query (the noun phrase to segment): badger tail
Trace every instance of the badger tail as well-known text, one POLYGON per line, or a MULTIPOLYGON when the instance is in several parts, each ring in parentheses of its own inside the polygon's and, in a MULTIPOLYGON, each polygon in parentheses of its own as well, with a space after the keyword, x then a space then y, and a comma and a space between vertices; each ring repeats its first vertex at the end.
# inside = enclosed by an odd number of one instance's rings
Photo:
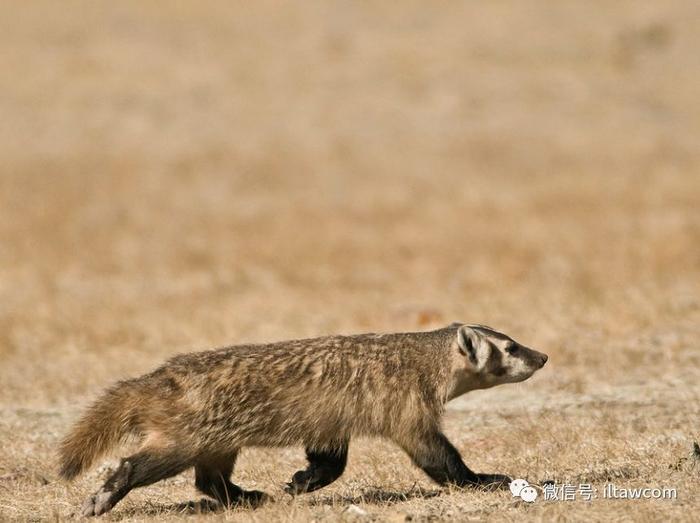
POLYGON ((137 407, 139 403, 133 381, 119 382, 99 398, 87 411, 61 443, 59 451, 60 476, 68 480, 73 479, 93 464, 95 460, 120 442, 128 435, 136 431, 138 422, 137 415, 137 407))

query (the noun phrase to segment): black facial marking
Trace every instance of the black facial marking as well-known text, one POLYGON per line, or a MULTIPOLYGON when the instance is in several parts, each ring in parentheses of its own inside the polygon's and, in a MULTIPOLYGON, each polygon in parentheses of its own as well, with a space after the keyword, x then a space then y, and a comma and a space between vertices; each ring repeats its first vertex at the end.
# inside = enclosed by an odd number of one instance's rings
POLYGON ((490 355, 486 369, 488 374, 496 376, 502 376, 506 373, 506 369, 503 366, 503 355, 500 350, 492 344, 491 345, 490 355))

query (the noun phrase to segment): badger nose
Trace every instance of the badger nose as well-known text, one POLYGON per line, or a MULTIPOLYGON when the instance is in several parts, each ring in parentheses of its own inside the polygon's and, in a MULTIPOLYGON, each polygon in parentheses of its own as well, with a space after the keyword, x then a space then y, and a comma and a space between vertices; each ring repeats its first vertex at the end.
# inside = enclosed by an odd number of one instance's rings
POLYGON ((548 360, 548 356, 546 354, 542 354, 541 363, 541 367, 543 367, 546 363, 548 360))

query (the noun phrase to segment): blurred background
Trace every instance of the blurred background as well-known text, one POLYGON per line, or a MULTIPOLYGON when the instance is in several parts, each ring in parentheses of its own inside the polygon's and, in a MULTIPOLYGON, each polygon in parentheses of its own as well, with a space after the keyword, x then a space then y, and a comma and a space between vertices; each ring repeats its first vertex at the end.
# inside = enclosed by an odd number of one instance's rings
POLYGON ((688 0, 660 2, 401 2, 140 2, 15 2, 0 19, 0 401, 5 405, 59 405, 82 400, 114 379, 146 371, 173 353, 237 343, 341 333, 430 329, 456 320, 489 324, 550 355, 550 372, 534 378, 544 392, 585 393, 606 384, 669 382, 689 388, 698 381, 700 318, 700 3, 688 0))

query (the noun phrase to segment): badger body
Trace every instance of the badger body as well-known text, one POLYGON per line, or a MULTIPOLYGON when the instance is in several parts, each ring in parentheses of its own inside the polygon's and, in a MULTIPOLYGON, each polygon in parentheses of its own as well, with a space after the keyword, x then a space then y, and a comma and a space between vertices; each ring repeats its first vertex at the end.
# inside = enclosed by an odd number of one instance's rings
POLYGON ((296 473, 286 488, 293 495, 318 489, 339 477, 345 467, 349 438, 362 435, 387 437, 399 445, 437 482, 461 485, 504 484, 509 477, 497 475, 479 475, 470 471, 439 429, 446 401, 469 390, 525 379, 545 363, 547 356, 522 346, 488 327, 454 324, 429 332, 333 336, 256 345, 241 345, 175 356, 153 372, 112 386, 88 411, 62 443, 60 451, 61 475, 71 480, 124 438, 133 434, 142 440, 140 452, 123 460, 119 469, 84 506, 84 515, 98 515, 112 508, 128 491, 178 473, 194 465, 197 487, 223 504, 256 503, 268 498, 263 492, 244 491, 228 480, 238 453, 244 446, 305 446, 310 467, 296 473))

